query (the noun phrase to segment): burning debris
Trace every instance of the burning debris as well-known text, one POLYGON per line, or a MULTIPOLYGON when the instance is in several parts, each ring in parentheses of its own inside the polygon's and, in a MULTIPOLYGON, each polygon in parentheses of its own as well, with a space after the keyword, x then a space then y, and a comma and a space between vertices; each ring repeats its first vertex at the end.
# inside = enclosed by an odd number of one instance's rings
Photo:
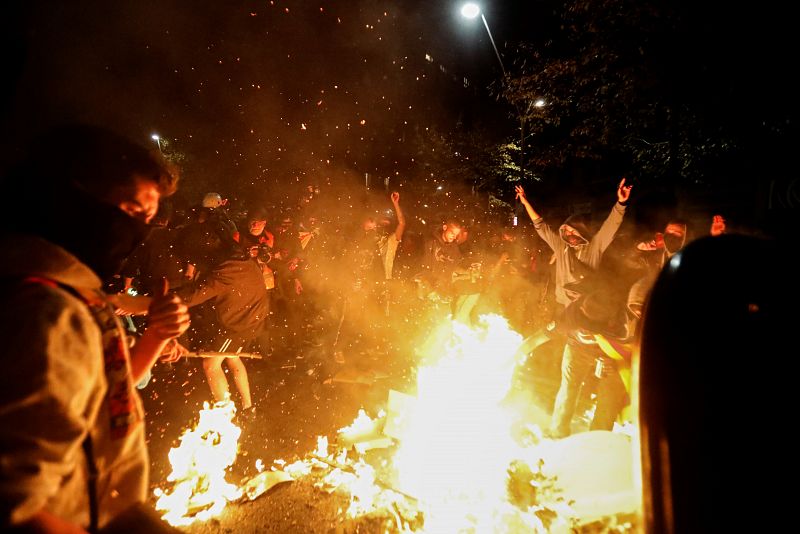
POLYGON ((235 462, 241 429, 232 422, 237 409, 231 400, 217 403, 212 407, 206 402, 199 415, 199 420, 195 428, 187 430, 180 438, 180 445, 170 451, 169 455, 172 471, 166 480, 175 484, 171 492, 165 492, 159 488, 155 491, 157 498, 156 509, 165 512, 163 518, 173 526, 188 525, 197 520, 202 521, 219 515, 228 503, 241 497, 242 490, 225 480, 226 471, 235 462))
POLYGON ((386 409, 373 418, 362 408, 352 424, 340 429, 333 444, 324 436, 318 437, 316 450, 290 465, 279 459, 267 471, 260 460, 255 463, 259 473, 238 486, 225 482, 224 474, 235 459, 239 430, 231 421, 234 411, 230 403, 203 410, 197 428, 181 437, 181 446, 170 453, 174 473, 168 479, 178 484, 170 494, 160 492, 158 509, 170 511, 165 517, 171 524, 184 525, 218 515, 227 502, 257 499, 274 486, 289 481, 301 481, 328 495, 336 494, 347 497, 347 505, 340 508, 340 521, 380 518, 381 532, 567 532, 598 518, 632 512, 628 478, 620 462, 631 459, 628 436, 607 432, 591 432, 556 441, 543 438, 540 428, 527 424, 523 433, 513 429, 520 415, 511 413, 504 401, 510 389, 522 339, 501 316, 486 315, 473 327, 450 320, 443 323, 418 370, 415 396, 390 390, 386 409), (203 461, 205 454, 217 455, 214 463, 203 461), (214 474, 201 472, 200 466, 214 467, 214 474), (582 458, 577 466, 567 458, 582 458))

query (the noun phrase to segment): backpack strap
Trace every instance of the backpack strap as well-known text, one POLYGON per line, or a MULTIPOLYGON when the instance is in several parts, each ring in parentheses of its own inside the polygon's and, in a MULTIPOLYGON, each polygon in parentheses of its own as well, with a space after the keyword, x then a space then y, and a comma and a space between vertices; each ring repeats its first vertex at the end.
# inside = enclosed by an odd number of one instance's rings
MULTIPOLYGON (((87 488, 89 500, 89 507, 90 517, 89 532, 93 534, 98 532, 99 522, 99 508, 97 492, 97 488, 98 470, 95 461, 90 429, 87 429, 87 434, 82 443, 82 447, 86 456, 88 473, 87 488)), ((22 279, 22 283, 32 284, 36 284, 52 288, 60 288, 68 292, 88 305, 88 301, 73 288, 46 277, 34 276, 30 276, 22 279)))

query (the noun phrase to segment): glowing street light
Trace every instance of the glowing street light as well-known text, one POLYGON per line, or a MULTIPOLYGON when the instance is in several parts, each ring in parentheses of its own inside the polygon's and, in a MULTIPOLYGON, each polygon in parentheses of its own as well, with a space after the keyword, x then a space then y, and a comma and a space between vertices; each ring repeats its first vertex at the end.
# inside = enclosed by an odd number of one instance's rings
POLYGON ((490 39, 490 41, 496 54, 498 60, 500 64, 504 77, 506 76, 506 71, 500 55, 493 38, 486 19, 478 5, 472 2, 464 4, 461 10, 462 16, 469 19, 473 19, 480 15, 490 39))
MULTIPOLYGON (((500 64, 504 79, 507 82, 508 77, 502 60, 491 33, 488 23, 478 4, 470 2, 463 5, 461 11, 462 16, 469 19, 473 19, 480 15, 490 39, 490 41, 500 64)), ((525 160, 525 126, 526 118, 524 113, 520 110, 518 105, 514 104, 518 116, 520 121, 520 179, 524 182, 525 174, 524 166, 525 160)), ((541 107, 545 106, 544 100, 539 99, 528 106, 541 107)))
POLYGON ((461 14, 465 17, 471 19, 477 17, 480 13, 480 8, 477 4, 471 3, 467 3, 462 7, 461 14))
POLYGON ((160 136, 156 134, 152 134, 151 137, 151 139, 157 142, 158 148, 161 153, 161 151, 160 136))

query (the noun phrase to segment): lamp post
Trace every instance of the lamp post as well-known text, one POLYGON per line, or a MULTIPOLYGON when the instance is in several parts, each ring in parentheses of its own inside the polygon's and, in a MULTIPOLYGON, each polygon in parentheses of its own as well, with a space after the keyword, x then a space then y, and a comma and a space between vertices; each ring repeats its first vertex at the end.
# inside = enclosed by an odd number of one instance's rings
MULTIPOLYGON (((473 19, 480 15, 489 37, 502 71, 504 81, 507 81, 508 76, 502 60, 493 38, 487 21, 482 11, 478 5, 470 2, 463 5, 461 12, 462 16, 469 19, 473 19)), ((524 161, 525 153, 524 149, 525 135, 525 114, 521 112, 516 103, 514 106, 520 121, 520 181, 524 180, 525 175, 524 166, 524 161)), ((540 107, 544 105, 543 101, 539 100, 533 106, 540 107)))
POLYGON ((483 13, 478 5, 474 3, 466 3, 461 10, 461 14, 468 19, 473 19, 480 15, 490 39, 492 45, 502 70, 504 78, 507 76, 505 68, 498 50, 496 46, 487 21, 483 13))
POLYGON ((157 134, 152 134, 150 138, 157 142, 157 147, 158 145, 159 152, 162 152, 160 141, 160 136, 157 134))

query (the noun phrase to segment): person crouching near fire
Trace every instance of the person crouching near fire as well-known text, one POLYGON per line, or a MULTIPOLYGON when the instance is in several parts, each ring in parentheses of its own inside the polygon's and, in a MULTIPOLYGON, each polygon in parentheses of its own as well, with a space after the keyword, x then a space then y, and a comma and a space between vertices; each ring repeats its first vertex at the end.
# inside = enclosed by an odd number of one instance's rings
POLYGON ((252 418, 254 411, 247 370, 238 354, 249 351, 253 342, 261 331, 269 310, 268 294, 261 269, 233 238, 226 225, 210 220, 204 223, 197 223, 186 228, 180 241, 189 253, 188 260, 198 268, 198 276, 195 282, 181 288, 178 292, 193 312, 204 315, 192 332, 192 345, 197 351, 221 353, 219 356, 203 357, 203 366, 214 400, 220 402, 229 398, 229 387, 221 365, 225 362, 231 372, 240 397, 240 407, 243 413, 252 418))

